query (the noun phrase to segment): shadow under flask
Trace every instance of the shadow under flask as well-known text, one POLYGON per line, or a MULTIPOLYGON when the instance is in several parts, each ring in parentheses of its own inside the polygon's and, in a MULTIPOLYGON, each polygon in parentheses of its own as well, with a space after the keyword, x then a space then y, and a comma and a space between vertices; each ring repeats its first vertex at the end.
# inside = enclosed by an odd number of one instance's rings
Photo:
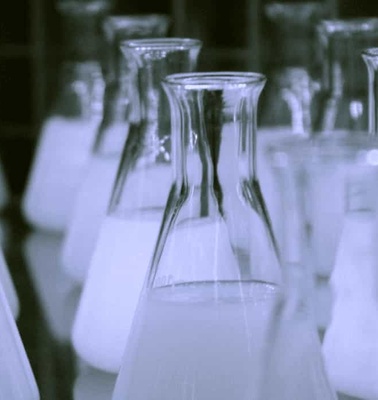
POLYGON ((172 186, 150 269, 142 292, 113 396, 113 400, 173 400, 184 398, 229 400, 260 399, 259 395, 265 354, 270 344, 269 327, 280 295, 281 269, 277 251, 256 174, 254 154, 257 100, 265 83, 264 75, 254 73, 217 72, 209 73, 175 74, 163 79, 163 85, 170 100, 175 180, 172 186))
POLYGON ((140 121, 131 125, 125 145, 107 214, 102 223, 96 245, 85 282, 73 328, 73 343, 76 351, 87 363, 99 369, 117 373, 119 368, 137 303, 157 237, 172 181, 171 154, 171 135, 170 118, 168 101, 161 86, 161 80, 169 73, 194 71, 202 42, 194 39, 173 38, 126 40, 121 46, 126 57, 131 57, 137 65, 140 103, 140 121))
POLYGON ((135 94, 136 79, 134 69, 127 62, 120 49, 121 42, 128 39, 162 37, 166 35, 169 24, 169 19, 166 15, 148 14, 149 15, 111 16, 106 18, 104 25, 105 35, 108 41, 109 58, 105 76, 106 82, 103 117, 97 135, 87 173, 81 185, 77 195, 69 227, 67 231, 62 250, 62 265, 65 271, 80 284, 84 282, 96 242, 102 221, 105 217, 122 152, 130 126, 137 116, 132 114, 135 108, 134 102, 138 102, 138 98, 135 94))
POLYGON ((43 122, 22 202, 22 210, 27 222, 39 229, 60 232, 65 231, 68 225, 77 191, 85 174, 97 128, 101 120, 104 83, 99 59, 100 41, 99 28, 104 15, 109 10, 109 0, 91 0, 83 2, 75 0, 73 1, 59 1, 56 6, 62 15, 63 33, 65 39, 64 60, 60 71, 58 93, 51 111, 43 122))

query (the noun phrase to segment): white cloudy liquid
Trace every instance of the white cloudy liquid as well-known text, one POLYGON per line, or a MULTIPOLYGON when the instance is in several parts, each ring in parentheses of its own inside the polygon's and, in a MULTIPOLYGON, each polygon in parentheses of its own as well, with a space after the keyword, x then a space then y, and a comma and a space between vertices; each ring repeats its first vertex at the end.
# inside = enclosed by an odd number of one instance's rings
POLYGON ((19 301, 17 293, 10 273, 3 252, 0 247, 0 282, 4 291, 4 293, 13 316, 17 319, 19 312, 19 301))
POLYGON ((1 333, 0 348, 0 399, 9 400, 39 400, 39 395, 38 390, 29 362, 13 317, 8 305, 2 288, 0 288, 0 329, 1 333))
POLYGON ((140 306, 117 381, 113 399, 143 400, 210 399, 221 400, 255 398, 262 372, 262 362, 268 341, 268 327, 276 299, 274 287, 263 284, 252 285, 233 283, 224 284, 198 283, 194 284, 152 290, 140 306), (246 296, 246 301, 239 300, 242 293, 246 296))
POLYGON ((324 337, 323 351, 327 369, 331 380, 337 390, 348 395, 353 396, 366 400, 378 399, 378 381, 377 377, 378 365, 378 282, 376 240, 377 236, 376 217, 373 212, 357 212, 346 215, 343 229, 337 253, 336 262, 331 278, 334 297, 331 321, 324 337))
POLYGON ((275 310, 278 293, 274 286, 261 283, 207 283, 180 285, 151 290, 142 301, 135 320, 116 385, 113 400, 166 400, 187 399, 206 400, 210 399, 225 400, 259 399, 265 390, 263 386, 269 381, 273 388, 268 398, 272 400, 315 399, 320 400, 331 399, 322 382, 313 379, 321 369, 313 362, 319 355, 308 337, 308 333, 303 324, 294 325, 293 329, 280 331, 280 350, 275 353, 273 362, 275 371, 282 371, 277 376, 264 369, 271 354, 272 338, 270 329, 275 310), (315 383, 321 387, 315 391, 324 395, 316 396, 312 390, 315 383), (291 348, 281 356, 282 351, 286 348, 291 348), (285 382, 279 381, 282 377, 286 377, 285 382), (275 390, 276 385, 280 387, 280 391, 275 390))
POLYGON ((106 217, 100 230, 98 241, 91 262, 83 290, 73 328, 73 343, 76 351, 86 362, 96 368, 114 373, 118 372, 132 321, 146 274, 150 262, 160 226, 161 213, 157 213, 143 219, 124 219, 111 216, 106 217))
POLYGON ((91 147, 93 143, 98 123, 96 119, 91 120, 67 119, 60 117, 52 117, 46 121, 43 127, 31 170, 23 200, 23 211, 28 222, 38 228, 57 231, 64 231, 67 227, 74 203, 77 191, 85 173, 85 168, 89 159, 91 147))
POLYGON ((78 192, 74 207, 72 216, 63 245, 62 252, 62 265, 64 269, 72 278, 81 283, 84 282, 96 244, 101 224, 106 215, 106 211, 109 203, 119 161, 119 157, 110 157, 94 156, 90 163, 87 174, 78 192))

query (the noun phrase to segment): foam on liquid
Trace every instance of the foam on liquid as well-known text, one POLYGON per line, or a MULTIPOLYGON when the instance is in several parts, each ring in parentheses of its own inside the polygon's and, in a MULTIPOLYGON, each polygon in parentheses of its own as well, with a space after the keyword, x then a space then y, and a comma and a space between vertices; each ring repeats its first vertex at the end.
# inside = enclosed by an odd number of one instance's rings
POLYGON ((94 156, 91 161, 85 178, 78 193, 75 203, 72 216, 67 233, 64 240, 62 251, 62 265, 64 269, 72 278, 81 283, 84 282, 96 244, 102 221, 106 217, 106 212, 110 199, 119 161, 119 157, 108 157, 94 156))
POLYGON ((64 231, 67 227, 70 218, 78 188, 83 178, 98 125, 98 119, 87 120, 75 119, 68 119, 60 117, 52 117, 46 121, 43 127, 24 196, 22 206, 25 217, 30 223, 38 228, 57 231, 64 231))
POLYGON ((109 216, 103 221, 95 251, 93 255, 83 290, 73 328, 73 343, 76 351, 87 363, 99 369, 116 373, 118 372, 139 297, 157 238, 161 220, 161 213, 157 213, 143 219, 125 219, 109 216))

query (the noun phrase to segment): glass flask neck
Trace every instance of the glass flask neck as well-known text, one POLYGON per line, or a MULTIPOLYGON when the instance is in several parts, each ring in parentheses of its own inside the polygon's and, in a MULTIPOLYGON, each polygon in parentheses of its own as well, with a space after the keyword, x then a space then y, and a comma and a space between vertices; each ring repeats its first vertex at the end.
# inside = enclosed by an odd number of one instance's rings
POLYGON ((110 7, 110 2, 103 0, 94 0, 86 2, 68 1, 62 1, 58 3, 58 11, 61 13, 63 38, 64 38, 63 47, 64 60, 68 62, 76 62, 99 61, 103 43, 102 40, 101 27, 104 16, 110 7))
POLYGON ((147 38, 164 37, 167 33, 169 25, 169 20, 168 16, 156 14, 147 14, 145 15, 113 16, 106 18, 103 28, 107 44, 108 53, 107 62, 105 65, 105 75, 108 81, 118 80, 126 74, 121 72, 125 65, 125 58, 120 50, 121 43, 125 40, 147 38))
POLYGON ((123 16, 112 16, 105 19, 104 26, 104 31, 107 43, 106 48, 108 52, 104 66, 104 72, 106 84, 104 103, 104 112, 102 122, 94 146, 94 152, 98 154, 105 154, 120 155, 129 129, 129 123, 137 119, 138 107, 132 99, 138 97, 136 83, 136 68, 132 64, 132 60, 125 58, 121 51, 121 45, 123 41, 133 39, 143 38, 162 37, 167 34, 169 23, 169 19, 166 15, 150 14, 145 15, 123 16))
POLYGON ((318 2, 294 3, 275 2, 266 6, 265 13, 274 26, 277 44, 274 48, 275 52, 271 59, 272 64, 277 68, 293 66, 299 66, 311 68, 314 61, 314 50, 313 46, 314 42, 315 26, 320 19, 325 17, 327 11, 326 6, 318 2))
POLYGON ((130 40, 123 42, 121 48, 125 57, 132 61, 136 66, 137 82, 138 120, 131 123, 119 170, 120 174, 116 182, 110 206, 110 211, 118 210, 118 204, 124 204, 123 195, 123 181, 131 170, 141 168, 147 168, 159 164, 164 164, 168 165, 171 161, 171 125, 168 101, 162 89, 161 81, 168 74, 193 71, 196 67, 198 55, 202 44, 199 40, 178 38, 144 39, 130 40))
POLYGON ((322 75, 322 89, 320 97, 320 119, 314 123, 317 131, 333 131, 339 129, 357 131, 367 131, 367 117, 366 72, 360 56, 361 50, 378 43, 378 19, 352 19, 350 20, 326 20, 319 24, 318 31, 320 46, 324 59, 322 75))
POLYGON ((368 117, 369 135, 377 137, 378 135, 378 114, 377 110, 378 100, 378 48, 371 48, 363 51, 362 53, 362 57, 367 67, 368 75, 368 103, 369 113, 368 117))
POLYGON ((81 62, 67 62, 63 64, 60 72, 59 95, 57 98, 53 112, 67 118, 88 118, 95 117, 100 119, 103 111, 103 100, 104 84, 100 65, 94 61, 85 61, 81 62))
POLYGON ((255 154, 256 138, 256 114, 257 102, 265 81, 262 78, 260 83, 257 79, 255 85, 240 89, 241 94, 235 95, 216 88, 206 88, 195 90, 180 88, 174 89, 170 88, 166 89, 174 109, 172 127, 173 132, 181 131, 181 135, 174 138, 178 141, 175 145, 175 162, 176 184, 188 188, 213 188, 219 197, 223 195, 217 191, 218 179, 218 171, 225 173, 228 179, 224 181, 231 186, 224 191, 238 187, 243 180, 253 181, 257 179, 255 154))

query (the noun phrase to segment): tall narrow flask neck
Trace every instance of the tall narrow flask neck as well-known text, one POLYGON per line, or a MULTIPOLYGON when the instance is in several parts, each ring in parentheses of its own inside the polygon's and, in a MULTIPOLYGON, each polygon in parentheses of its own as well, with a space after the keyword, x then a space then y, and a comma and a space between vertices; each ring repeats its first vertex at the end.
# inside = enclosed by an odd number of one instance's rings
POLYGON ((176 182, 178 186, 194 187, 211 187, 217 192, 236 191, 242 181, 253 181, 257 179, 255 154, 256 110, 258 98, 265 82, 264 78, 258 74, 247 75, 251 82, 247 85, 239 87, 232 84, 235 78, 232 73, 222 75, 225 81, 230 80, 230 86, 217 87, 209 75, 208 85, 201 88, 192 89, 189 76, 187 85, 178 86, 172 89, 172 85, 166 88, 173 111, 172 131, 181 131, 181 135, 175 135, 176 142, 174 147, 175 157, 176 182))
POLYGON ((272 23, 275 34, 275 39, 276 45, 274 48, 274 53, 271 58, 272 64, 279 69, 283 67, 303 67, 307 68, 311 67, 314 62, 314 47, 315 25, 320 19, 325 17, 328 11, 324 5, 318 2, 293 3, 274 2, 265 7, 265 11, 268 18, 272 23))
POLYGON ((169 74, 183 72, 190 72, 195 68, 200 46, 200 41, 189 39, 180 39, 170 38, 168 39, 144 39, 126 41, 123 47, 124 55, 135 63, 137 70, 138 91, 140 100, 139 111, 139 118, 140 120, 138 128, 140 144, 144 140, 144 150, 151 153, 154 158, 157 154, 164 159, 170 159, 169 154, 161 154, 161 148, 164 148, 170 136, 170 115, 168 102, 162 88, 161 82, 164 77, 169 74))
POLYGON ((58 3, 58 9, 61 14, 62 19, 63 47, 64 60, 68 62, 76 62, 99 61, 103 50, 103 45, 101 31, 101 27, 103 19, 110 6, 110 4, 104 0, 100 1, 80 2, 72 1, 58 3))

